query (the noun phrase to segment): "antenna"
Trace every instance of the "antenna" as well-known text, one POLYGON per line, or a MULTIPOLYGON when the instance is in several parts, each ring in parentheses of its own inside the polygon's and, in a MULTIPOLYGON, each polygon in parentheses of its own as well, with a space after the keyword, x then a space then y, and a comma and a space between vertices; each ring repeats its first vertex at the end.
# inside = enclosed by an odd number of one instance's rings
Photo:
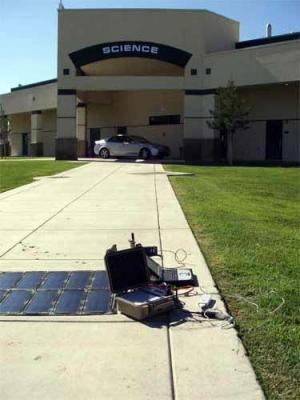
POLYGON ((269 22, 266 26, 266 37, 271 37, 272 35, 272 26, 269 22))
POLYGON ((64 4, 63 6, 62 0, 60 0, 58 7, 58 10, 63 10, 64 8, 64 4))
POLYGON ((132 248, 134 248, 136 246, 135 237, 134 233, 131 233, 131 239, 129 241, 131 249, 132 248))

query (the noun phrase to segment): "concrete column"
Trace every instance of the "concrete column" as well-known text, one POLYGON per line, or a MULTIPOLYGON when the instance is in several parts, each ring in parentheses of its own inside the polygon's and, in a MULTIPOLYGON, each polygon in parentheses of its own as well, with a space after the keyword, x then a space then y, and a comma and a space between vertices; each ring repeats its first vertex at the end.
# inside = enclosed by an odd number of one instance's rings
POLYGON ((86 104, 80 102, 77 106, 77 110, 76 129, 76 133, 78 144, 78 156, 81 157, 86 157, 87 153, 87 148, 86 127, 86 104))
POLYGON ((72 90, 68 89, 64 90, 59 88, 58 93, 57 118, 57 126, 56 149, 56 160, 77 160, 78 153, 76 131, 76 102, 77 104, 76 90, 72 90))
POLYGON ((40 111, 33 111, 31 114, 31 136, 30 151, 30 155, 33 156, 43 156, 43 152, 42 131, 42 112, 40 111))
POLYGON ((207 126, 207 122, 210 118, 210 114, 209 110, 213 110, 215 106, 215 95, 212 91, 198 90, 185 91, 184 106, 184 159, 187 161, 198 161, 207 163, 216 162, 219 158, 219 134, 207 126))

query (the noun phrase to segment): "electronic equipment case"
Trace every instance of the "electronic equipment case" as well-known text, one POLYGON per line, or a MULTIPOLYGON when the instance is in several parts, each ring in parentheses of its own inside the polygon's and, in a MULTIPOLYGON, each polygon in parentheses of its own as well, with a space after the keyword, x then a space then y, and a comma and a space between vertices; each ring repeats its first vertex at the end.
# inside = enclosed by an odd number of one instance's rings
POLYGON ((105 257, 105 264, 109 279, 111 291, 115 296, 115 302, 119 311, 124 314, 137 320, 142 320, 170 310, 175 308, 175 297, 171 291, 167 288, 151 287, 150 280, 149 271, 147 267, 145 250, 141 247, 133 248, 119 251, 111 250, 107 251, 105 257))

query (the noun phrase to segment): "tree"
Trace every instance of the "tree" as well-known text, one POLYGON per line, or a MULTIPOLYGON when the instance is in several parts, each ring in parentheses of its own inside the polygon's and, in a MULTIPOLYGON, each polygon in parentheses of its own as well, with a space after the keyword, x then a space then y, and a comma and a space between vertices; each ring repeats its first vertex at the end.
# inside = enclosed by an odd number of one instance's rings
POLYGON ((7 116, 5 115, 4 110, 2 105, 0 103, 0 151, 1 157, 8 155, 6 153, 9 132, 10 130, 9 125, 9 121, 7 116))
POLYGON ((215 109, 209 111, 212 117, 212 121, 207 121, 208 126, 213 129, 225 132, 226 136, 227 150, 226 148, 227 156, 227 161, 230 166, 233 162, 233 135, 239 130, 245 130, 249 128, 249 123, 246 119, 249 113, 250 109, 239 95, 238 90, 233 81, 228 81, 227 86, 219 88, 216 93, 216 98, 215 109))

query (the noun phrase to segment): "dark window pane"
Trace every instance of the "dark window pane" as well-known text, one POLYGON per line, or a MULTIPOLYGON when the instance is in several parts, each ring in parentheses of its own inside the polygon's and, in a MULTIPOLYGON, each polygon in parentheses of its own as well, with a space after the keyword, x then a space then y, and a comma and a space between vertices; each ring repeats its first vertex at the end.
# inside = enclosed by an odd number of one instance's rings
POLYGON ((127 127, 118 127, 117 129, 117 133, 120 134, 122 134, 126 135, 127 133, 127 127))
POLYGON ((108 139, 108 143, 109 142, 115 143, 120 141, 119 140, 117 136, 113 136, 115 137, 110 137, 112 138, 108 139))
POLYGON ((167 115, 163 116, 150 116, 149 119, 149 124, 152 125, 165 125, 180 124, 180 115, 167 115))

